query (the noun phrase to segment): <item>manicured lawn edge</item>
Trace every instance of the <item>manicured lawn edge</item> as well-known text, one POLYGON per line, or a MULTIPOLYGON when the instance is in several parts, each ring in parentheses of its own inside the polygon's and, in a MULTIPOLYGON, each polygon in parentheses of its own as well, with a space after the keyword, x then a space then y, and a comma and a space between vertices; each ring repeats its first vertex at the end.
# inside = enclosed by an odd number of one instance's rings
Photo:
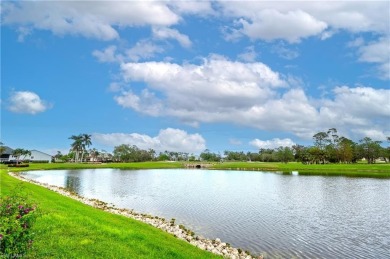
POLYGON ((255 171, 278 172, 286 174, 292 174, 292 172, 297 172, 301 175, 315 175, 334 176, 357 177, 380 178, 390 178, 390 164, 340 164, 318 164, 304 165, 306 164, 292 162, 288 163, 274 163, 252 162, 225 162, 223 163, 216 163, 211 166, 210 169, 221 170, 236 170, 255 171))
MULTIPOLYGON (((10 168, 9 170, 15 172, 37 170, 60 170, 83 169, 87 169, 108 168, 128 170, 143 169, 180 169, 184 168, 189 164, 207 164, 207 169, 222 170, 238 170, 253 171, 280 172, 286 174, 290 174, 294 171, 299 173, 301 175, 316 175, 335 176, 358 177, 383 178, 390 178, 390 163, 366 164, 367 163, 344 164, 310 164, 308 165, 296 162, 283 163, 267 162, 225 162, 219 163, 190 162, 155 162, 125 163, 109 163, 105 164, 73 163, 58 163, 40 164, 30 163, 30 166, 26 168, 10 168)), ((6 169, 7 167, 1 164, 0 168, 6 169)))

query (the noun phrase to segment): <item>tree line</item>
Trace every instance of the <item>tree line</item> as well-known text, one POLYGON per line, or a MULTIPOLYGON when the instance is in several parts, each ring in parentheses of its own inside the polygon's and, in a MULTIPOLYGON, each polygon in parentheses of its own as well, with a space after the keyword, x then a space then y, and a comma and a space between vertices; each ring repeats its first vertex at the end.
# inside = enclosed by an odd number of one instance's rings
MULTIPOLYGON (((390 145, 386 148, 381 146, 382 142, 373 140, 366 136, 357 143, 343 136, 339 136, 335 128, 332 128, 327 131, 319 132, 312 136, 314 142, 312 146, 294 145, 291 147, 283 146, 273 149, 268 149, 262 148, 257 152, 245 152, 224 151, 224 157, 206 150, 201 155, 202 160, 219 162, 223 160, 232 161, 248 161, 271 162, 289 162, 294 161, 301 162, 305 164, 344 163, 354 163, 359 160, 364 159, 371 164, 376 162, 376 160, 381 158, 385 162, 390 163, 390 145)), ((387 142, 390 143, 390 137, 387 137, 387 142)))
MULTIPOLYGON (((156 161, 205 161, 210 162, 233 161, 283 162, 285 163, 294 161, 306 164, 343 163, 354 163, 360 160, 364 159, 370 164, 375 163, 377 159, 381 159, 385 162, 390 163, 390 137, 387 137, 387 147, 383 147, 381 141, 375 141, 368 137, 365 137, 356 142, 343 136, 339 136, 336 128, 332 128, 326 131, 319 132, 313 135, 313 145, 309 146, 298 145, 288 146, 281 146, 277 148, 260 148, 258 152, 231 151, 227 150, 222 154, 213 152, 207 149, 201 152, 199 156, 185 152, 180 152, 166 151, 157 153, 154 149, 143 150, 135 145, 123 144, 115 146, 112 153, 102 150, 98 150, 94 148, 88 149, 92 144, 91 135, 87 134, 72 135, 69 139, 73 141, 71 144, 71 148, 68 154, 62 154, 59 150, 54 157, 54 161, 73 162, 133 162, 156 161)), ((18 160, 27 155, 31 154, 28 150, 17 148, 13 154, 18 160)), ((3 153, 3 146, 1 142, 0 152, 3 153)))
MULTIPOLYGON (((367 136, 357 142, 340 135, 334 127, 328 130, 319 132, 313 135, 313 145, 309 146, 298 145, 288 146, 282 146, 273 149, 269 148, 262 148, 257 152, 232 151, 226 150, 223 154, 211 152, 207 149, 201 152, 199 156, 184 152, 178 152, 166 151, 157 153, 154 149, 143 150, 134 145, 123 144, 114 147, 113 153, 107 156, 107 152, 103 152, 110 161, 121 162, 165 161, 195 161, 197 160, 210 162, 231 161, 248 161, 271 162, 283 162, 285 163, 293 161, 309 164, 340 163, 354 163, 364 158, 369 163, 375 163, 377 159, 381 158, 386 162, 390 162, 390 145, 386 148, 381 146, 382 142, 373 140, 367 136)), ((77 157, 77 152, 81 153, 81 160, 86 153, 93 160, 102 159, 101 154, 95 149, 88 151, 85 149, 90 143, 86 134, 80 134, 76 139, 74 135, 69 139, 73 139, 72 149, 75 154, 74 157, 77 157)), ((386 142, 390 143, 390 137, 388 137, 386 142)))

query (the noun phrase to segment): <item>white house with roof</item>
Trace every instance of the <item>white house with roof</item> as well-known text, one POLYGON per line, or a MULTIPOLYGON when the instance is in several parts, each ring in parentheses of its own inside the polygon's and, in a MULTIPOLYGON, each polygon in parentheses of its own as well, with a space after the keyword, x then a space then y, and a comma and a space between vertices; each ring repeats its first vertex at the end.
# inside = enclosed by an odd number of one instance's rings
POLYGON ((4 148, 3 152, 1 154, 0 158, 0 162, 10 161, 12 156, 12 154, 14 150, 7 146, 3 146, 4 148))
MULTIPOLYGON (((37 162, 46 162, 51 163, 52 159, 52 156, 46 153, 36 150, 30 150, 31 154, 32 155, 22 156, 21 155, 20 160, 24 161, 37 162)), ((2 154, 0 159, 0 163, 1 162, 13 161, 17 159, 12 154, 14 150, 8 147, 7 146, 5 150, 2 154)))
POLYGON ((52 159, 52 156, 46 153, 36 150, 30 150, 31 154, 31 155, 26 156, 23 160, 29 160, 31 162, 46 162, 51 163, 52 159))

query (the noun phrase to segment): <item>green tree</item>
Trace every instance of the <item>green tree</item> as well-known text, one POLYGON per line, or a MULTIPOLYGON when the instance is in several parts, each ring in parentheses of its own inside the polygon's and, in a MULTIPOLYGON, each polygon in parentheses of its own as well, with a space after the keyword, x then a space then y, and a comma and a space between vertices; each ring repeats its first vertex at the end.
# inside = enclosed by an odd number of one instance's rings
POLYGON ((54 156, 55 162, 64 162, 69 160, 67 159, 69 159, 67 155, 64 155, 60 152, 62 151, 57 151, 57 154, 54 156))
POLYGON ((53 157, 56 159, 60 160, 63 155, 61 152, 62 151, 57 151, 57 154, 53 157))
POLYGON ((81 163, 84 159, 84 155, 88 147, 92 145, 91 139, 91 135, 87 134, 81 134, 82 145, 81 156, 81 163))
POLYGON ((200 156, 201 160, 209 162, 217 162, 221 161, 221 156, 218 154, 210 152, 207 148, 205 151, 200 154, 200 156))
POLYGON ((247 155, 246 153, 247 160, 252 161, 260 161, 260 157, 259 153, 255 152, 247 152, 247 155))
POLYGON ((79 162, 80 160, 80 155, 83 149, 83 138, 81 134, 79 135, 72 135, 72 136, 68 138, 73 140, 73 142, 71 145, 71 151, 75 152, 74 153, 74 162, 79 162))
POLYGON ((329 142, 328 135, 326 132, 319 132, 314 135, 313 134, 314 144, 315 146, 323 150, 328 143, 329 142))
POLYGON ((149 155, 152 159, 153 160, 155 160, 156 156, 156 151, 154 149, 150 148, 148 151, 149 155))
POLYGON ((306 164, 307 163, 308 163, 310 159, 309 160, 308 148, 302 145, 293 145, 292 148, 294 156, 294 159, 297 161, 299 161, 306 164))
POLYGON ((16 158, 16 161, 18 164, 21 158, 22 156, 23 158, 21 159, 24 159, 27 155, 31 155, 31 151, 25 149, 19 148, 18 148, 14 150, 12 155, 16 158))
POLYGON ((387 146, 385 153, 385 158, 387 163, 390 163, 390 137, 387 137, 388 148, 387 146))
POLYGON ((246 161, 250 160, 251 157, 247 154, 246 154, 242 151, 238 152, 232 151, 225 150, 227 151, 224 151, 224 155, 226 160, 231 161, 246 161))
POLYGON ((168 161, 169 159, 169 155, 166 153, 160 152, 158 158, 156 158, 160 161, 168 161))
POLYGON ((105 150, 102 149, 99 153, 99 159, 103 162, 112 161, 113 157, 112 154, 111 154, 105 150))
POLYGON ((129 145, 123 144, 122 145, 116 146, 114 148, 113 154, 115 161, 125 162, 130 160, 130 149, 129 145))
POLYGON ((338 146, 340 138, 339 137, 335 128, 332 128, 327 131, 327 144, 325 148, 325 155, 329 162, 336 163, 336 162, 340 162, 338 146))
POLYGON ((188 158, 189 159, 187 160, 192 162, 196 161, 196 158, 194 154, 190 154, 188 158))
POLYGON ((324 132, 319 132, 314 135, 313 134, 314 144, 316 148, 312 153, 315 157, 316 163, 320 162, 321 163, 325 163, 326 157, 326 147, 329 143, 328 133, 324 132))
POLYGON ((350 163, 356 161, 357 157, 356 156, 356 143, 349 139, 344 137, 340 137, 339 139, 338 146, 338 153, 339 161, 343 163, 350 163))
POLYGON ((113 156, 114 154, 114 159, 115 161, 126 162, 138 162, 149 161, 153 160, 153 158, 151 150, 143 150, 134 145, 133 146, 124 144, 114 147, 113 156))
POLYGON ((374 141, 370 138, 368 137, 366 137, 360 140, 359 149, 361 157, 366 159, 369 164, 371 164, 375 163, 375 159, 376 159, 380 156, 381 152, 382 149, 380 145, 381 141, 374 141))
POLYGON ((87 134, 81 134, 77 135, 73 135, 70 137, 68 138, 73 140, 73 142, 71 145, 71 149, 74 153, 75 151, 75 159, 74 157, 75 162, 82 162, 84 157, 85 151, 86 153, 86 148, 92 145, 91 139, 91 135, 87 134))
POLYGON ((276 151, 276 155, 279 161, 281 162, 288 163, 288 162, 293 160, 294 158, 293 152, 292 148, 288 147, 286 147, 280 146, 276 151))
POLYGON ((171 161, 178 161, 178 156, 179 156, 178 152, 170 151, 169 153, 169 157, 171 161))
POLYGON ((98 161, 98 160, 100 153, 96 148, 94 148, 90 150, 89 153, 92 160, 93 161, 95 162, 98 161))
POLYGON ((318 146, 313 146, 308 148, 308 153, 309 163, 312 164, 317 164, 324 163, 325 161, 325 151, 320 149, 318 146))
POLYGON ((276 153, 274 149, 267 149, 261 148, 259 151, 259 153, 260 161, 265 162, 273 162, 277 161, 276 153))

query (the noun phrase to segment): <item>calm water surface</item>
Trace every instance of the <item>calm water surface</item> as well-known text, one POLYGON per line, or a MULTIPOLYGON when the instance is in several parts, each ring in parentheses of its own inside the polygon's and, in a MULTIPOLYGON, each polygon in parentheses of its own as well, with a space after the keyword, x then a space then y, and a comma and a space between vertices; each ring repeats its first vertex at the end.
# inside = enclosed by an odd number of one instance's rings
POLYGON ((138 212, 161 216, 168 219, 175 218, 177 224, 184 224, 196 233, 212 239, 217 238, 255 254, 263 254, 270 258, 390 258, 390 180, 384 179, 282 175, 271 173, 240 171, 172 170, 132 170, 98 169, 88 170, 34 171, 25 173, 26 177, 42 182, 71 189, 84 197, 95 198, 113 204, 118 207, 133 209, 138 212))

